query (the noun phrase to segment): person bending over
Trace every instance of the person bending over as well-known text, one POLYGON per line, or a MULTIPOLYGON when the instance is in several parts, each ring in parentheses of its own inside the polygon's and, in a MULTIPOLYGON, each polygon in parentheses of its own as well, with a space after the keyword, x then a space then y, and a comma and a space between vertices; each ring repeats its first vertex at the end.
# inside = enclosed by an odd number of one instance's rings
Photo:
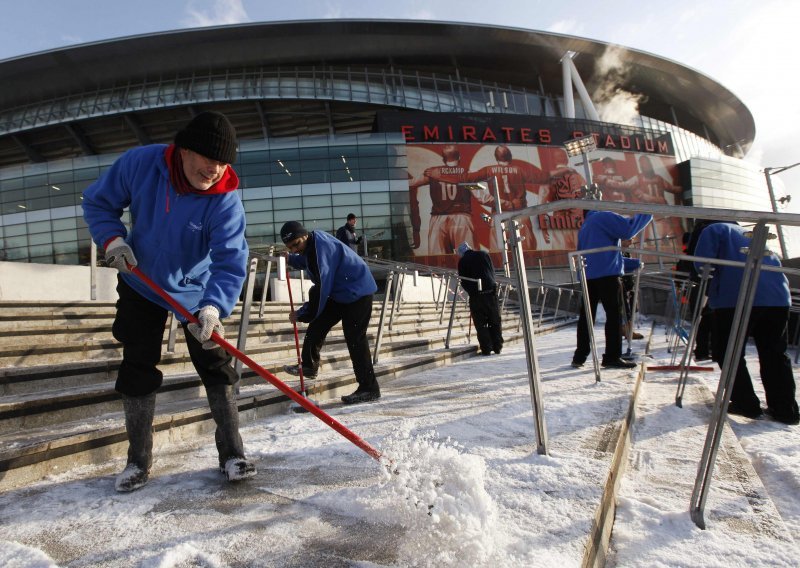
MULTIPOLYGON (((291 221, 284 224, 281 230, 281 238, 289 251, 288 262, 293 267, 306 270, 314 285, 309 292, 309 301, 289 315, 292 322, 300 321, 309 324, 304 338, 301 357, 303 377, 313 378, 317 376, 320 362, 320 351, 331 328, 341 320, 345 338, 358 386, 354 393, 342 397, 342 403, 351 404, 371 401, 380 398, 380 388, 375 375, 366 334, 372 310, 373 295, 378 289, 366 263, 348 246, 326 232, 317 230, 309 232, 298 221, 291 221)), ((300 375, 298 365, 283 367, 289 374, 300 375)))

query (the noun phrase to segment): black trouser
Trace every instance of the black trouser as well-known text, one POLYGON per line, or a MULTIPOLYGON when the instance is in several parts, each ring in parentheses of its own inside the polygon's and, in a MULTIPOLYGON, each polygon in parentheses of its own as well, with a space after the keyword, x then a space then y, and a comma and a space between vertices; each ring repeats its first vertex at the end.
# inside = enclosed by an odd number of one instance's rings
MULTIPOLYGON (((121 394, 134 397, 144 396, 156 391, 162 385, 163 375, 157 366, 161 358, 163 337, 168 314, 166 309, 144 298, 118 277, 117 291, 119 296, 116 306, 116 316, 112 329, 113 336, 123 344, 123 360, 120 366, 115 387, 121 394)), ((231 364, 231 356, 220 347, 209 350, 203 349, 201 344, 186 328, 184 323, 184 332, 190 356, 194 366, 205 386, 225 384, 233 385, 239 380, 231 364)))
POLYGON ((359 390, 366 391, 378 390, 378 385, 374 371, 366 333, 371 316, 373 296, 367 295, 351 303, 345 304, 328 299, 321 314, 308 325, 304 339, 302 351, 302 366, 317 371, 320 363, 320 351, 331 328, 341 321, 355 376, 359 385, 359 390))
MULTIPOLYGON (((750 315, 748 331, 755 341, 760 367, 760 374, 766 397, 767 406, 778 416, 783 418, 798 416, 798 407, 795 397, 796 390, 791 361, 786 353, 788 341, 788 307, 753 307, 750 315)), ((733 359, 739 362, 731 395, 731 402, 735 402, 740 408, 757 412, 760 407, 760 402, 754 390, 746 364, 743 351, 733 359)), ((713 311, 714 316, 713 349, 720 368, 723 364, 734 314, 734 308, 718 308, 713 311)))
POLYGON ((496 289, 491 291, 477 292, 469 296, 469 303, 472 319, 476 329, 480 349, 485 355, 494 351, 498 353, 502 350, 503 343, 500 310, 496 289))
MULTIPOLYGON (((699 320, 697 323, 697 330, 695 344, 695 353, 699 355, 707 355, 711 353, 713 348, 712 340, 713 320, 712 310, 707 305, 701 308, 699 320)), ((702 302, 704 299, 699 297, 699 291, 697 286, 692 286, 689 296, 689 300, 691 315, 693 316, 698 302, 702 302)))
MULTIPOLYGON (((605 330, 606 347, 603 359, 611 361, 619 359, 622 352, 622 341, 620 333, 621 285, 619 276, 609 276, 587 280, 590 306, 593 322, 596 315, 598 303, 602 304, 606 315, 605 330)), ((576 358, 586 358, 591 350, 588 326, 584 306, 582 302, 577 329, 577 347, 575 353, 576 358)))

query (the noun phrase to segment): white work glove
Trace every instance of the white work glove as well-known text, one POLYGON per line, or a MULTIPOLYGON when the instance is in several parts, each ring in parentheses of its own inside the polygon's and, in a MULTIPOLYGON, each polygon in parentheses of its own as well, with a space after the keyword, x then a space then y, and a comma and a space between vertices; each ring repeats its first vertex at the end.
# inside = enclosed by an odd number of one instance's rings
POLYGON ((116 237, 108 244, 105 250, 106 264, 110 267, 115 268, 122 273, 130 273, 128 266, 137 266, 137 261, 132 250, 122 237, 116 237))
POLYGON ((215 332, 222 338, 224 338, 224 330, 219 317, 219 312, 217 308, 211 305, 208 305, 201 308, 197 314, 198 323, 189 323, 187 327, 194 337, 202 343, 203 349, 214 349, 218 345, 210 339, 213 332, 215 332))

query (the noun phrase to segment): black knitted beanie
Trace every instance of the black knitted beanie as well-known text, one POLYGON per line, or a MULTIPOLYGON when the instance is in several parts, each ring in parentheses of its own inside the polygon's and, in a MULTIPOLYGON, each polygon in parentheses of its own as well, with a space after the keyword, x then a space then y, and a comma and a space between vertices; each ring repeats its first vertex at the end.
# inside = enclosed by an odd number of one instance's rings
POLYGON ((294 221, 290 221, 285 223, 281 229, 280 234, 282 241, 286 244, 301 236, 309 234, 300 222, 294 221))
POLYGON ((221 162, 232 164, 236 158, 237 148, 236 133, 234 128, 227 118, 221 113, 211 111, 207 111, 199 114, 192 119, 185 128, 179 131, 174 138, 176 146, 194 151, 203 156, 221 162))

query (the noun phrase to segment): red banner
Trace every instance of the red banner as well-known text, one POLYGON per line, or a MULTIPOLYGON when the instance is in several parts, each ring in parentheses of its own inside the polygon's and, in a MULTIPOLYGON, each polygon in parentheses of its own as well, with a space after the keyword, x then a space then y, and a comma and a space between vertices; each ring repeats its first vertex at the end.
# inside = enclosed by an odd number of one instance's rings
MULTIPOLYGON (((475 250, 488 250, 499 264, 502 244, 489 216, 498 210, 492 184, 496 183, 500 209, 504 212, 565 199, 580 198, 586 181, 582 157, 569 158, 564 148, 544 145, 486 144, 411 144, 407 144, 412 257, 415 262, 451 267, 457 265, 454 250, 465 241, 475 250)), ((590 154, 591 179, 603 190, 603 200, 647 203, 680 204, 681 187, 674 157, 657 153, 599 149, 590 154)), ((572 209, 518 220, 527 262, 539 258, 547 265, 565 265, 565 252, 577 249, 577 232, 583 222, 583 210, 572 209)), ((643 238, 680 244, 683 229, 678 219, 661 219, 647 229, 643 238)))

